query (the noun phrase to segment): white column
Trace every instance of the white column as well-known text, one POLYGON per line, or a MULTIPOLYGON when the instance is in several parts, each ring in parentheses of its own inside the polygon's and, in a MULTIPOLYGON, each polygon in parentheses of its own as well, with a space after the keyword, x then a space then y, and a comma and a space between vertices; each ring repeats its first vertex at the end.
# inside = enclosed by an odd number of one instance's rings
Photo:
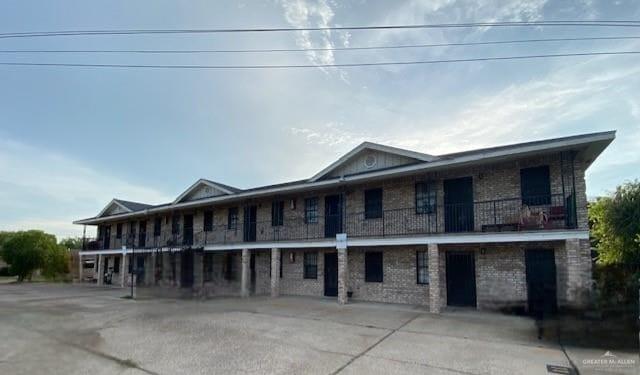
POLYGON ((348 279, 349 275, 348 266, 348 256, 347 247, 337 249, 338 257, 338 303, 342 305, 346 304, 348 301, 348 279))
POLYGON ((98 257, 98 276, 97 285, 101 286, 103 285, 104 275, 103 268, 104 270, 104 264, 103 266, 104 260, 104 256, 101 254, 99 254, 98 257))
POLYGON ((429 308, 431 313, 440 313, 442 306, 440 287, 440 257, 438 244, 428 244, 428 261, 429 283, 429 308))
POLYGON ((244 248, 246 249, 242 249, 241 268, 241 297, 249 297, 250 269, 250 254, 249 249, 244 248))
POLYGON ((121 281, 121 286, 124 288, 126 285, 126 278, 129 277, 128 268, 127 257, 126 253, 122 252, 122 258, 120 271, 121 281))
POLYGON ((271 297, 278 297, 280 293, 280 249, 276 248, 272 248, 271 255, 271 297))
POLYGON ((79 270, 78 277, 78 281, 80 284, 83 280, 83 271, 82 254, 82 250, 78 250, 78 272, 79 270))

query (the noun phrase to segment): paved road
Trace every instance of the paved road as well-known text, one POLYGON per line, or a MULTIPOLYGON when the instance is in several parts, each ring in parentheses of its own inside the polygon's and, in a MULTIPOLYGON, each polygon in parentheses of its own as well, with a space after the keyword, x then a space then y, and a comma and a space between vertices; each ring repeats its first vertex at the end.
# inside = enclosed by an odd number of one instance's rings
POLYGON ((546 364, 570 366, 566 356, 553 339, 538 341, 532 320, 477 312, 462 312, 432 315, 417 308, 380 304, 355 303, 340 307, 332 300, 292 297, 271 298, 257 297, 248 299, 224 298, 202 301, 162 299, 129 300, 121 298, 124 290, 72 285, 0 285, 0 374, 227 374, 231 373, 330 374, 547 374, 546 364))

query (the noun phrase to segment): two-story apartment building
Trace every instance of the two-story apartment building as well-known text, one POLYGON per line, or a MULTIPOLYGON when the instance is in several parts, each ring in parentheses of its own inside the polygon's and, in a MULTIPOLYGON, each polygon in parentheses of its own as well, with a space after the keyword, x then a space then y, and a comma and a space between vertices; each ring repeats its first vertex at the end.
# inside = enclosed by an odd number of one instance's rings
POLYGON ((76 224, 97 226, 97 238, 86 241, 81 257, 95 258, 98 283, 102 283, 108 273, 112 281, 125 287, 133 279, 137 285, 161 288, 180 288, 201 296, 279 294, 337 297, 339 303, 356 300, 416 304, 438 313, 445 306, 469 306, 481 309, 511 308, 532 311, 537 309, 554 310, 558 307, 581 307, 587 303, 592 284, 585 179, 585 171, 614 138, 615 132, 603 132, 440 155, 431 155, 365 142, 308 179, 242 190, 203 178, 195 183, 169 204, 151 205, 114 199, 94 218, 78 220, 76 224))

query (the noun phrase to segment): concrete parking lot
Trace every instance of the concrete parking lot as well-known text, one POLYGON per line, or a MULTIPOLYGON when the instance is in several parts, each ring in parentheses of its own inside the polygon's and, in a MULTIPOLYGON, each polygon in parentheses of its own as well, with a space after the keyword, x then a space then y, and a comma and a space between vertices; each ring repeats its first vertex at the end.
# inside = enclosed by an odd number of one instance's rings
POLYGON ((73 285, 33 284, 0 285, 0 374, 226 374, 231 373, 340 374, 547 374, 547 365, 571 367, 568 357, 551 334, 538 341, 534 322, 527 318, 469 311, 448 312, 440 315, 431 315, 418 308, 384 304, 354 303, 341 307, 332 300, 295 297, 224 298, 201 301, 169 299, 123 300, 126 290, 73 285))

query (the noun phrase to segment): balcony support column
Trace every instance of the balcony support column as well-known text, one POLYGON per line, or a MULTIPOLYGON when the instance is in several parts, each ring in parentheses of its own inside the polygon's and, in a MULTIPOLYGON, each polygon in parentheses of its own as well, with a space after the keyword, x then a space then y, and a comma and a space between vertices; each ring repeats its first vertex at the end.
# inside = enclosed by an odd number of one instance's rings
POLYGON ((249 249, 242 249, 241 262, 241 292, 240 290, 241 297, 245 298, 249 296, 250 269, 250 254, 249 249))
POLYGON ((122 255, 122 259, 120 272, 121 282, 121 286, 124 288, 126 285, 127 277, 129 276, 129 272, 128 266, 129 268, 128 262, 128 258, 127 254, 123 251, 122 255))
POLYGON ((440 266, 441 264, 439 247, 438 244, 430 244, 428 246, 428 259, 429 281, 429 309, 431 313, 440 313, 442 306, 442 300, 440 284, 440 266))
POLYGON ((78 281, 79 283, 83 282, 83 269, 82 254, 82 250, 79 250, 78 253, 78 272, 79 270, 78 277, 78 281))
POLYGON ((98 286, 102 286, 104 281, 104 274, 103 270, 104 268, 103 263, 105 260, 104 261, 104 257, 101 253, 96 256, 98 257, 97 261, 98 267, 98 277, 97 284, 98 286))
POLYGON ((338 266, 338 302, 341 306, 348 303, 348 277, 349 273, 348 268, 348 256, 347 247, 337 248, 338 266))
POLYGON ((271 253, 271 297, 278 297, 280 294, 280 248, 272 248, 271 253))

